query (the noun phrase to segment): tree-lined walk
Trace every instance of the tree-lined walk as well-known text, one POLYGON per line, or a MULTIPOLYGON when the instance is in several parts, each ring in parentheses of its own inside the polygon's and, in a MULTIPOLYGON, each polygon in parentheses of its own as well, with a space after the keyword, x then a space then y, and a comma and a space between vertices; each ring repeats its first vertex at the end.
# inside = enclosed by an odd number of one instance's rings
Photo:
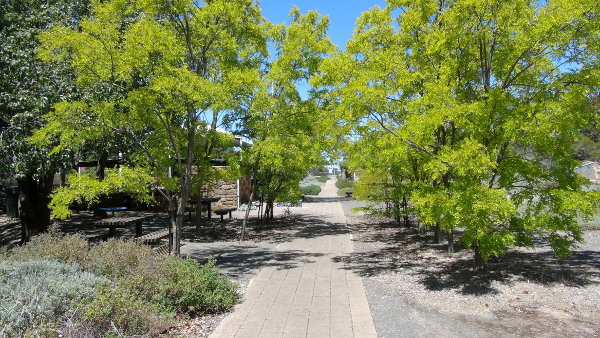
MULTIPOLYGON (((405 238, 417 248, 442 249, 448 262, 466 253, 473 258, 457 268, 446 261, 450 277, 430 277, 426 283, 437 286, 467 271, 490 281, 489 268, 518 249, 550 246, 561 265, 587 234, 583 224, 594 219, 600 207, 600 176, 595 171, 591 181, 580 175, 600 167, 592 161, 600 141, 600 2, 592 0, 390 0, 361 14, 345 47, 332 44, 329 16, 292 7, 284 24, 277 24, 266 18, 259 0, 0 0, 0 174, 12 215, 19 209, 22 246, 0 254, 3 272, 28 268, 13 262, 40 250, 38 260, 54 259, 109 278, 112 283, 91 283, 86 305, 110 303, 111 311, 149 308, 148 322, 121 322, 101 330, 107 335, 165 332, 171 317, 159 318, 158 309, 196 316, 195 301, 205 310, 224 311, 238 300, 235 287, 224 279, 203 280, 196 263, 180 260, 182 244, 235 238, 239 245, 281 230, 279 250, 299 254, 287 267, 263 269, 246 294, 247 299, 220 328, 219 335, 312 335, 376 336, 360 278, 341 263, 354 256, 340 201, 373 217, 381 234, 374 242, 386 242, 384 227, 404 225, 389 252, 395 253, 405 238), (99 247, 125 262, 116 269, 125 276, 111 276, 106 257, 87 260, 89 252, 107 256, 79 237, 61 237, 57 227, 45 235, 53 221, 107 228, 108 234, 91 234, 90 242, 116 236, 116 228, 137 223, 135 236, 143 238, 145 213, 157 220, 154 242, 166 237, 169 256, 160 258, 160 274, 147 263, 155 259, 150 249, 114 239, 99 247), (181 279, 174 269, 209 287, 205 294, 170 282, 181 279), (287 221, 305 227, 286 239, 287 221), (210 219, 213 210, 222 216, 218 227, 210 219), (328 171, 339 166, 342 174, 335 179, 328 171), (71 242, 78 247, 74 252, 63 247, 71 242), (201 218, 204 204, 210 217, 201 218), (225 301, 205 302, 223 296, 225 301), (158 284, 162 289, 144 289, 158 284), (239 218, 224 220, 226 214, 239 218)), ((14 335, 40 335, 43 327, 63 335, 73 315, 90 332, 107 322, 65 305, 47 318, 27 317, 28 310, 17 311, 25 326, 9 328, 14 335)), ((38 262, 31 266, 53 275, 80 268, 38 262)), ((0 322, 11 322, 13 313, 0 311, 0 322)), ((210 278, 218 274, 210 262, 203 269, 210 278)))
POLYGON ((268 266, 262 269, 249 285, 244 295, 244 302, 236 307, 211 337, 377 337, 361 277, 346 266, 344 257, 351 255, 353 250, 349 232, 346 227, 346 220, 340 201, 331 203, 307 203, 295 213, 311 221, 309 227, 299 230, 294 237, 278 246, 276 252, 292 253, 296 258, 281 265, 268 266))

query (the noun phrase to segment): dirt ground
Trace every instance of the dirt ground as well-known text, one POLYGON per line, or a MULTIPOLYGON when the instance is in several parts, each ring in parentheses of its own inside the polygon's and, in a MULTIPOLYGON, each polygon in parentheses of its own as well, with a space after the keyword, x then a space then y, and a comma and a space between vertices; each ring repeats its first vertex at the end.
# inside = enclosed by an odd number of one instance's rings
MULTIPOLYGON (((417 318, 426 323, 421 325, 424 330, 431 329, 441 321, 452 321, 464 327, 455 332, 445 331, 447 336, 478 336, 481 331, 493 336, 561 336, 600 337, 600 230, 586 230, 584 243, 565 261, 558 261, 548 246, 542 243, 535 249, 510 250, 504 257, 491 260, 484 272, 475 268, 472 253, 460 247, 457 253, 447 255, 445 244, 434 244, 433 233, 420 234, 416 228, 405 228, 382 219, 364 216, 349 216, 348 225, 353 231, 355 254, 347 266, 364 276, 372 310, 380 337, 395 336, 394 332, 400 332, 397 327, 389 326, 390 316, 386 313, 377 313, 379 308, 386 312, 402 306, 416 310, 417 318), (427 316, 434 316, 427 324, 427 316), (385 298, 389 304, 381 305, 385 298)), ((422 331, 415 336, 429 336, 422 331)))

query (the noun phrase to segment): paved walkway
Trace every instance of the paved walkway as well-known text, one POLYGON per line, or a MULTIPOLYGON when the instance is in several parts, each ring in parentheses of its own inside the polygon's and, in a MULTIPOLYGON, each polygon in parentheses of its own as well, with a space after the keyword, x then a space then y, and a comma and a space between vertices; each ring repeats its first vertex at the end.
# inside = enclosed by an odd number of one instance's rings
POLYGON ((336 181, 337 183, 337 178, 334 177, 336 176, 330 176, 330 179, 327 181, 325 183, 321 188, 321 192, 318 195, 318 197, 338 197, 337 193, 338 189, 335 185, 336 181))
POLYGON ((293 240, 281 244, 276 251, 294 252, 294 259, 283 266, 270 266, 263 268, 249 286, 243 300, 210 337, 377 337, 362 280, 359 276, 350 270, 344 269, 343 258, 353 251, 349 233, 345 226, 345 218, 341 204, 335 203, 307 203, 298 212, 304 214, 305 226, 298 232, 293 240))

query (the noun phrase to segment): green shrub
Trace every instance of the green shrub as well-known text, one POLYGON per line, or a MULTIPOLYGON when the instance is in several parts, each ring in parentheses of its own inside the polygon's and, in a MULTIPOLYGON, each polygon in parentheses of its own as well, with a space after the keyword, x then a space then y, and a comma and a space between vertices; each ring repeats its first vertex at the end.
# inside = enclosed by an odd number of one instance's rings
POLYGON ((232 307, 239 301, 240 297, 236 285, 232 283, 216 269, 214 260, 211 260, 202 267, 195 261, 191 259, 178 259, 170 257, 161 270, 161 274, 165 277, 160 285, 160 295, 165 305, 191 313, 217 312, 232 307))
MULTIPOLYGON (((64 235, 56 233, 49 233, 37 237, 29 243, 8 253, 8 259, 14 261, 28 260, 37 257, 80 263, 82 270, 105 277, 120 289, 115 295, 105 290, 102 294, 102 298, 93 300, 89 308, 98 309, 103 303, 109 303, 107 310, 115 316, 118 310, 123 317, 134 316, 129 310, 116 308, 121 304, 135 300, 142 303, 131 305, 135 310, 139 304, 152 304, 153 308, 180 313, 198 314, 223 310, 236 304, 239 300, 236 286, 227 280, 215 267, 214 262, 210 262, 202 267, 196 261, 167 256, 157 255, 147 246, 130 241, 113 239, 88 248, 87 242, 76 235, 64 235)), ((139 332, 142 328, 163 327, 162 320, 154 314, 150 322, 136 323, 124 328, 130 332, 139 332)), ((88 316, 82 325, 84 331, 96 326, 105 328, 104 317, 92 318, 88 316)), ((79 332, 75 324, 68 328, 79 332)), ((151 314, 157 311, 150 309, 151 314)))
POLYGON ((220 311, 231 307, 239 301, 240 297, 237 291, 237 286, 229 281, 215 267, 214 260, 201 267, 195 260, 170 257, 164 257, 164 260, 159 263, 157 272, 152 272, 149 268, 143 273, 138 273, 122 280, 121 285, 131 290, 143 298, 158 305, 164 310, 188 313, 192 315, 220 311))
POLYGON ((349 188, 353 188, 355 183, 354 182, 353 180, 345 179, 339 179, 336 183, 336 187, 339 189, 349 188))
POLYGON ((18 262, 10 261, 0 262, 0 336, 22 336, 28 333, 43 331, 45 328, 58 326, 61 318, 75 313, 72 303, 94 298, 96 286, 108 282, 107 280, 86 272, 81 272, 78 265, 43 260, 18 262))
POLYGON ((83 304, 80 319, 83 327, 92 328, 96 332, 101 332, 105 335, 124 336, 140 335, 147 336, 157 336, 173 325, 174 321, 173 313, 161 312, 158 306, 139 298, 127 288, 121 287, 112 288, 110 287, 102 287, 99 291, 96 297, 89 302, 83 304))
POLYGON ((77 263, 83 265, 88 253, 89 247, 88 242, 80 236, 76 234, 70 235, 57 232, 51 229, 51 231, 35 236, 25 245, 13 249, 7 256, 8 259, 21 261, 32 260, 49 260, 58 261, 66 263, 77 263))
POLYGON ((317 181, 318 181, 322 183, 324 183, 328 181, 329 179, 329 177, 325 175, 322 175, 317 177, 317 181))
POLYGON ((116 240, 110 240, 91 248, 87 262, 87 269, 96 273, 101 274, 117 282, 120 287, 128 289, 131 293, 168 311, 183 312, 194 314, 223 310, 236 304, 239 300, 236 286, 230 282, 216 269, 213 260, 202 267, 196 261, 168 256, 155 255, 149 247, 128 241, 116 240))
POLYGON ((84 268, 87 270, 114 280, 137 274, 158 273, 158 262, 162 257, 154 254, 150 247, 131 241, 126 241, 118 239, 111 239, 92 247, 85 262, 84 268))
POLYGON ((304 186, 300 187, 300 193, 303 195, 317 195, 321 192, 321 188, 319 186, 315 185, 307 185, 309 186, 304 186))

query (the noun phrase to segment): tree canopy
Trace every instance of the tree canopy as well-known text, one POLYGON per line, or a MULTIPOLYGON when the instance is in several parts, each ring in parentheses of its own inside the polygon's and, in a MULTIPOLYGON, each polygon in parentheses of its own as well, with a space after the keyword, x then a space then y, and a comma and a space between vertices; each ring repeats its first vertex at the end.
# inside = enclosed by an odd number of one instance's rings
POLYGON ((80 100, 67 100, 56 105, 54 111, 46 116, 48 123, 33 139, 38 142, 50 139, 59 139, 57 150, 67 147, 80 147, 91 141, 123 137, 133 140, 139 149, 132 155, 134 165, 151 168, 153 173, 167 190, 166 196, 172 209, 177 210, 174 252, 178 254, 183 214, 192 185, 192 167, 196 164, 202 144, 206 145, 210 140, 209 134, 214 133, 219 113, 238 108, 241 96, 253 91, 259 81, 258 70, 266 54, 266 40, 263 33, 264 21, 255 1, 247 0, 198 2, 194 1, 93 1, 90 16, 80 21, 75 29, 59 25, 40 36, 44 49, 39 55, 46 61, 67 61, 76 71, 75 83, 82 96, 80 100), (166 177, 170 166, 176 168, 178 179, 166 177))
POLYGON ((450 1, 427 0, 423 1, 389 1, 386 8, 375 8, 359 17, 352 41, 348 42, 346 50, 327 60, 323 76, 317 84, 333 88, 331 99, 340 125, 357 136, 354 144, 355 168, 368 172, 386 170, 388 174, 411 182, 410 200, 423 224, 439 227, 450 235, 457 228, 464 229, 461 241, 476 251, 478 257, 484 260, 504 252, 511 245, 532 245, 533 234, 538 234, 549 241, 559 256, 563 256, 577 242, 582 240, 577 217, 594 214, 597 206, 597 194, 581 192, 583 182, 574 171, 579 162, 573 158, 573 145, 581 129, 590 121, 597 119, 589 103, 590 95, 598 90, 598 60, 599 4, 594 1, 481 1, 462 0, 450 1))
POLYGON ((0 4, 0 67, 2 74, 0 81, 0 178, 11 183, 17 182, 20 191, 21 217, 24 240, 46 229, 49 223, 48 197, 53 187, 54 175, 61 169, 71 168, 73 160, 71 152, 65 151, 50 154, 49 150, 52 144, 32 146, 28 139, 36 129, 45 125, 42 116, 51 112, 54 104, 63 100, 76 98, 78 94, 71 81, 74 77, 72 69, 66 62, 57 62, 45 63, 36 57, 40 44, 36 36, 56 24, 69 26, 87 14, 88 0, 75 1, 51 0, 31 1, 2 0, 0 4))

